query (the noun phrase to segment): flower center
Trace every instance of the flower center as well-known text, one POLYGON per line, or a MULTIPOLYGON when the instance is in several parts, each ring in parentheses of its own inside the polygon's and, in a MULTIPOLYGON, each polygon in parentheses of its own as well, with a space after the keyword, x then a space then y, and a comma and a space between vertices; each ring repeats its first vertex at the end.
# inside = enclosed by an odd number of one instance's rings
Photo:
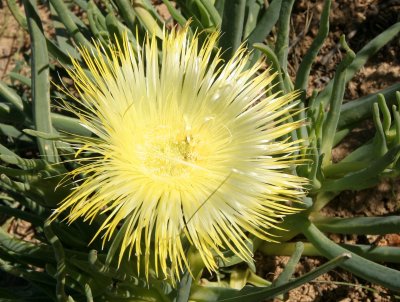
POLYGON ((192 136, 189 131, 185 129, 181 130, 177 130, 164 126, 158 126, 147 134, 145 137, 144 143, 142 146, 143 162, 146 170, 154 175, 162 177, 170 177, 183 176, 189 173, 195 166, 200 156, 197 147, 198 143, 192 136))

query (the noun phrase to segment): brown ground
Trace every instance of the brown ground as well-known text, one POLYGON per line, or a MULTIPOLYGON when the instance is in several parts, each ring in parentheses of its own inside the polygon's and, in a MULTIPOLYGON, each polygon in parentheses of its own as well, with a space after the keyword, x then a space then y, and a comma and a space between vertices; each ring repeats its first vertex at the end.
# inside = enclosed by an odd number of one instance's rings
POLYGON ((15 66, 17 61, 20 57, 20 52, 26 50, 25 46, 27 44, 25 43, 27 35, 24 35, 13 17, 5 7, 4 9, 4 3, 0 9, 0 79, 4 81, 7 77, 7 73, 11 71, 15 66))
MULTIPOLYGON (((345 34, 351 47, 357 52, 367 42, 386 28, 400 20, 400 0, 335 0, 332 5, 330 34, 313 67, 311 75, 311 89, 321 89, 333 76, 335 67, 342 57, 338 45, 340 35, 345 34)), ((292 302, 321 301, 327 302, 332 301, 352 302, 361 301, 395 301, 394 297, 385 289, 365 282, 340 269, 323 275, 313 282, 291 291, 283 300, 292 302), (344 282, 348 285, 335 284, 335 282, 344 282)), ((399 213, 400 203, 400 181, 384 182, 376 188, 356 192, 344 192, 330 204, 325 211, 329 215, 343 217, 381 215, 399 213)), ((394 84, 400 80, 400 38, 383 48, 356 76, 349 84, 345 95, 346 99, 355 99, 394 84)), ((29 53, 29 37, 19 27, 0 0, 0 80, 10 81, 7 72, 24 68, 21 58, 21 53, 29 53)), ((291 70, 296 70, 301 58, 309 47, 318 30, 318 22, 322 7, 323 0, 314 1, 298 0, 295 5, 292 23, 292 44, 289 55, 291 64, 291 70), (305 26, 307 18, 311 18, 310 27, 305 26)), ((259 254, 256 257, 258 274, 272 281, 281 271, 289 257, 272 257, 259 254)), ((374 236, 330 236, 335 242, 358 243, 372 243, 381 245, 400 246, 400 234, 392 234, 381 238, 374 236)), ((373 128, 369 122, 363 127, 355 130, 351 138, 340 145, 334 151, 334 158, 341 159, 363 140, 373 135, 373 128)), ((304 257, 298 265, 295 275, 299 276, 322 264, 324 259, 316 257, 304 257)), ((10 231, 26 238, 31 238, 32 230, 24 223, 10 222, 10 231)))

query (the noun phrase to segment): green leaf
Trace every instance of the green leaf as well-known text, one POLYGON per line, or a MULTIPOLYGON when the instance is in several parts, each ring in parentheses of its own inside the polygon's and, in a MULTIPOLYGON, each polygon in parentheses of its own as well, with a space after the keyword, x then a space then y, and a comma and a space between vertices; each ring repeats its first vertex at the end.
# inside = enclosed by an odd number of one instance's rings
POLYGON ((282 1, 278 23, 278 31, 276 43, 274 50, 278 59, 279 64, 283 70, 286 75, 287 72, 287 66, 288 62, 287 59, 289 47, 289 37, 290 25, 291 13, 295 0, 288 0, 282 1))
POLYGON ((29 78, 18 73, 11 71, 13 72, 9 72, 8 75, 11 79, 16 80, 23 84, 29 86, 27 87, 31 87, 31 82, 30 78, 29 78))
POLYGON ((1 102, 0 103, 0 120, 4 122, 11 122, 14 124, 22 124, 26 121, 26 117, 23 112, 22 112, 18 109, 12 104, 8 104, 1 102))
MULTIPOLYGON (((340 172, 345 171, 346 173, 351 172, 355 171, 346 171, 346 168, 352 165, 356 168, 357 165, 363 165, 365 166, 360 168, 366 167, 372 161, 376 159, 374 155, 374 147, 373 140, 370 140, 355 150, 338 163, 332 165, 325 168, 327 171, 332 169, 336 175, 340 176, 340 172)), ((331 178, 337 178, 336 176, 331 178)), ((330 174, 330 172, 327 173, 330 174)))
POLYGON ((87 301, 88 302, 94 302, 92 291, 90 286, 88 285, 90 284, 85 284, 85 293, 87 301))
MULTIPOLYGON (((348 161, 350 160, 343 161, 348 158, 347 157, 343 160, 338 163, 334 164, 324 167, 323 171, 324 177, 328 179, 331 178, 339 178, 344 176, 347 174, 356 172, 369 166, 371 160, 377 158, 372 156, 370 160, 365 160, 365 158, 362 160, 357 159, 348 161)), ((368 156, 373 155, 373 148, 367 148, 370 153, 366 154, 368 156)), ((371 146, 371 144, 367 144, 369 145, 363 145, 366 146, 371 146)), ((349 156, 353 154, 355 151, 354 152, 349 155, 349 156)), ((357 152, 360 148, 356 150, 357 152)))
POLYGON ((323 184, 322 191, 332 191, 355 190, 359 190, 367 188, 376 185, 379 181, 379 174, 384 171, 387 167, 397 159, 400 151, 400 145, 388 151, 383 157, 377 159, 370 163, 368 167, 353 173, 349 174, 344 177, 334 180, 326 180, 323 184))
POLYGON ((291 257, 285 267, 283 271, 274 282, 273 281, 272 287, 276 287, 288 283, 295 271, 295 267, 299 261, 302 254, 304 250, 304 244, 301 242, 297 242, 295 245, 295 249, 291 257))
POLYGON ((64 50, 57 46, 54 42, 47 39, 46 38, 46 43, 49 54, 55 59, 61 63, 67 66, 71 66, 72 65, 72 61, 70 56, 75 57, 73 58, 78 59, 77 52, 68 53, 64 50))
POLYGON ((60 114, 55 113, 51 113, 51 118, 53 126, 60 132, 64 132, 69 134, 73 134, 83 136, 92 136, 92 132, 83 126, 78 119, 60 114))
POLYGON ((119 11, 127 25, 130 31, 134 32, 137 25, 135 25, 135 16, 137 16, 140 22, 143 26, 151 35, 155 34, 157 37, 162 38, 163 34, 162 30, 159 25, 153 13, 142 0, 135 0, 131 1, 125 0, 115 0, 116 4, 118 5, 119 11))
MULTIPOLYGON (((56 44, 47 38, 46 39, 46 44, 49 52, 54 58, 58 60, 64 64, 68 65, 72 64, 68 54, 65 49, 63 49, 59 48, 56 44)), ((7 0, 7 3, 13 15, 19 24, 24 30, 28 31, 28 25, 26 20, 22 14, 21 13, 19 7, 16 2, 15 0, 7 0)))
MULTIPOLYGON (((394 38, 400 33, 400 22, 393 25, 377 36, 369 42, 357 53, 355 58, 351 65, 347 69, 345 80, 345 84, 364 66, 367 61, 385 45, 394 38)), ((334 88, 332 80, 325 88, 317 97, 316 104, 323 102, 325 106, 329 101, 331 93, 334 88)))
POLYGON ((70 35, 75 41, 79 46, 88 48, 89 49, 94 49, 93 45, 86 39, 79 29, 78 26, 73 17, 74 15, 69 10, 66 5, 62 0, 50 0, 51 5, 53 6, 60 20, 64 25, 66 29, 70 35))
POLYGON ((348 46, 343 35, 341 38, 341 44, 346 52, 346 56, 338 66, 334 78, 334 82, 333 86, 334 88, 330 97, 330 103, 328 111, 326 113, 326 118, 323 127, 322 135, 321 140, 321 149, 320 154, 324 154, 323 167, 331 163, 331 150, 333 146, 334 138, 336 132, 339 119, 340 115, 341 105, 342 105, 345 88, 345 83, 346 71, 347 67, 351 64, 355 57, 354 53, 348 46))
MULTIPOLYGON (((34 271, 30 269, 26 269, 19 267, 17 267, 5 261, 0 258, 0 269, 7 273, 16 277, 22 278, 26 280, 32 284, 37 288, 41 290, 41 292, 46 294, 48 298, 43 301, 54 301, 55 297, 53 293, 53 289, 54 285, 53 279, 45 273, 41 272, 34 271)), ((19 302, 26 301, 27 300, 23 300, 19 302)))
POLYGON ((235 52, 239 47, 242 42, 242 38, 244 22, 245 15, 246 1, 244 0, 233 0, 229 1, 229 5, 225 5, 223 15, 221 29, 222 34, 220 40, 219 46, 224 50, 223 56, 226 60, 230 59, 235 52))
POLYGON ((66 271, 65 256, 64 249, 60 241, 53 231, 49 220, 44 223, 44 233, 48 241, 51 243, 57 263, 57 274, 56 278, 57 282, 56 289, 56 296, 59 301, 66 301, 68 298, 65 292, 65 285, 66 271))
POLYGON ((181 26, 185 26, 187 22, 186 18, 173 6, 169 0, 162 0, 165 5, 166 5, 169 12, 174 20, 181 26))
POLYGON ((89 16, 89 11, 93 19, 93 20, 96 24, 96 28, 100 30, 106 30, 105 16, 103 14, 93 0, 90 0, 87 5, 86 12, 87 10, 89 16))
POLYGON ((138 51, 137 48, 138 43, 137 43, 135 38, 130 30, 118 20, 118 18, 114 16, 114 13, 110 12, 112 13, 107 14, 106 18, 105 19, 107 30, 109 34, 110 38, 113 43, 120 43, 118 44, 122 46, 125 34, 127 34, 128 38, 135 53, 138 51))
POLYGON ((200 3, 201 3, 207 12, 207 13, 210 17, 212 24, 212 26, 216 28, 220 28, 221 24, 221 17, 219 13, 214 6, 212 0, 194 0, 195 2, 200 3))
POLYGON ((118 271, 118 270, 114 268, 109 265, 105 265, 98 259, 96 250, 92 250, 89 252, 88 259, 89 263, 92 270, 97 273, 103 276, 112 278, 124 281, 127 277, 127 275, 118 271))
POLYGON ((28 30, 28 25, 26 20, 22 14, 21 13, 18 5, 16 0, 7 0, 7 3, 8 7, 20 26, 25 30, 28 30))
MULTIPOLYGON (((50 4, 50 8, 52 23, 53 28, 54 26, 56 44, 51 41, 51 43, 47 43, 48 45, 51 44, 50 49, 54 46, 63 53, 67 55, 67 57, 71 56, 75 58, 79 58, 80 57, 79 53, 76 48, 71 42, 69 34, 64 25, 60 20, 53 5, 50 4)), ((85 26, 80 19, 76 20, 76 16, 72 15, 76 24, 81 28, 85 26)))
POLYGON ((255 29, 251 33, 248 38, 248 43, 252 48, 254 43, 262 43, 270 33, 273 27, 279 19, 279 15, 281 8, 282 1, 278 0, 272 1, 267 9, 265 9, 261 17, 257 22, 255 29))
POLYGON ((357 234, 382 235, 390 233, 397 233, 400 229, 400 216, 388 216, 384 217, 359 217, 345 218, 329 217, 319 218, 313 221, 313 222, 320 230, 324 232, 346 234, 357 234))
POLYGON ((279 64, 278 59, 273 50, 268 46, 264 44, 258 43, 256 43, 252 45, 256 49, 260 50, 266 57, 268 63, 271 69, 271 74, 276 74, 276 75, 272 82, 272 89, 273 93, 286 92, 288 92, 284 84, 283 75, 281 67, 279 64))
POLYGON ((320 21, 318 33, 304 57, 302 59, 296 76, 295 87, 296 91, 298 89, 303 90, 303 100, 305 97, 305 92, 307 88, 308 80, 311 68, 311 67, 329 32, 329 14, 332 0, 325 0, 320 21))
POLYGON ((331 260, 308 273, 284 284, 274 287, 260 288, 247 286, 240 290, 236 290, 228 288, 206 287, 196 286, 192 287, 192 293, 189 299, 198 302, 240 302, 244 301, 249 302, 259 302, 265 299, 270 299, 274 297, 304 284, 331 270, 349 259, 349 253, 345 253, 331 260))
POLYGON ((181 279, 178 286, 177 293, 176 302, 187 302, 189 299, 191 289, 192 281, 193 280, 191 275, 187 269, 186 268, 185 272, 181 278, 181 279))
MULTIPOLYGON (((342 247, 346 249, 363 257, 372 261, 392 263, 400 263, 400 247, 394 247, 386 246, 364 245, 338 244, 342 247)), ((259 250, 263 253, 267 255, 280 256, 288 256, 292 255, 295 250, 295 243, 291 242, 286 243, 267 243, 261 246, 259 250)), ((320 251, 315 248, 314 245, 308 242, 305 242, 303 256, 323 257, 320 251)))
POLYGON ((396 91, 400 91, 400 82, 385 89, 381 90, 377 92, 350 102, 348 102, 342 106, 339 120, 338 125, 338 129, 343 129, 347 127, 350 127, 361 121, 362 121, 372 116, 372 109, 373 103, 377 102, 377 96, 381 93, 388 102, 387 104, 390 108, 390 106, 396 103, 396 91))
POLYGON ((0 157, 3 161, 2 156, 5 156, 13 158, 19 158, 19 156, 12 151, 7 148, 1 144, 0 145, 0 157))
POLYGON ((120 282, 120 280, 114 279, 112 277, 108 277, 101 274, 91 268, 87 260, 79 260, 72 257, 67 259, 67 268, 66 266, 67 274, 67 286, 72 287, 76 287, 78 284, 77 290, 82 292, 85 290, 81 287, 85 283, 89 285, 93 291, 96 297, 103 294, 107 291, 114 281, 120 282), (70 282, 68 285, 68 280, 70 282))
MULTIPOLYGON (((32 59, 32 92, 33 114, 35 128, 40 131, 52 133, 52 126, 50 116, 50 93, 49 70, 49 62, 46 43, 40 18, 37 13, 32 1, 24 0, 24 5, 31 39, 32 59)), ((58 154, 55 144, 44 139, 38 138, 38 145, 40 154, 46 158, 48 162, 54 163, 59 161, 58 154)))
POLYGON ((375 136, 373 141, 374 149, 373 155, 377 157, 381 157, 382 156, 388 151, 384 127, 381 120, 380 115, 379 107, 378 103, 374 103, 373 108, 373 120, 375 125, 376 131, 375 136))
MULTIPOLYGON (((395 270, 378 264, 357 255, 358 254, 351 253, 352 257, 347 261, 340 264, 341 267, 368 281, 379 284, 394 291, 400 291, 400 271, 395 270)), ((336 257, 344 253, 350 253, 349 251, 333 242, 326 237, 314 224, 305 222, 303 226, 303 233, 307 238, 323 255, 329 259, 336 257)))
POLYGON ((48 262, 52 262, 52 258, 53 260, 51 249, 49 249, 47 245, 43 244, 36 244, 30 243, 12 236, 0 228, 0 249, 7 253, 11 256, 16 259, 16 262, 23 263, 31 265, 44 266, 48 262))
POLYGON ((31 143, 33 142, 31 138, 23 133, 13 126, 6 124, 0 123, 0 134, 6 137, 12 138, 19 141, 31 143))
POLYGON ((11 88, 6 85, 3 81, 0 81, 0 96, 15 106, 19 111, 23 112, 24 108, 22 100, 18 94, 11 88))
POLYGON ((398 247, 385 246, 365 245, 357 245, 343 244, 339 245, 346 249, 352 252, 357 254, 362 257, 366 258, 372 261, 391 263, 400 263, 400 248, 398 247))
MULTIPOLYGON (((115 4, 116 3, 118 7, 122 17, 125 22, 130 30, 133 31, 137 25, 135 25, 135 18, 136 14, 133 8, 135 6, 141 5, 137 3, 139 1, 134 1, 134 3, 131 3, 125 0, 115 0, 115 4)), ((151 34, 155 30, 147 27, 151 27, 150 23, 155 20, 146 22, 146 18, 142 18, 145 16, 141 16, 141 21, 144 22, 144 26, 148 29, 151 34)), ((150 19, 151 20, 151 18, 147 12, 145 17, 149 17, 150 19)), ((143 6, 142 9, 144 9, 143 6)))
POLYGON ((23 132, 29 135, 46 140, 58 140, 62 138, 62 136, 58 134, 45 132, 41 131, 38 131, 30 129, 24 129, 23 132))
POLYGON ((248 0, 246 2, 245 15, 245 19, 243 33, 243 40, 248 39, 249 36, 253 31, 257 25, 259 17, 260 11, 264 11, 265 4, 263 0, 248 0))

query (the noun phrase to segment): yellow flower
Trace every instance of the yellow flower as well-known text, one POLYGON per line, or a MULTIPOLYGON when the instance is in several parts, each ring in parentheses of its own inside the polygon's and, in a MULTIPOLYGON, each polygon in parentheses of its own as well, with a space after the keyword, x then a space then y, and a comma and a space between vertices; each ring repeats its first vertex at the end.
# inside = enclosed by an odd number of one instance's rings
POLYGON ((293 111, 295 94, 281 96, 267 94, 272 78, 267 71, 258 74, 262 60, 248 70, 249 56, 242 46, 229 62, 222 62, 217 47, 218 33, 211 34, 203 44, 198 35, 190 36, 187 28, 164 33, 160 54, 155 36, 147 38, 143 45, 136 45, 137 53, 127 39, 105 51, 99 44, 96 51, 80 50, 89 74, 74 60, 74 68, 68 71, 79 93, 78 104, 64 106, 80 118, 81 123, 95 134, 96 138, 73 137, 69 140, 78 143, 76 156, 86 153, 84 164, 70 173, 76 180, 76 186, 55 212, 53 217, 70 208, 67 219, 70 223, 81 217, 89 221, 101 214, 106 217, 96 236, 102 233, 104 242, 111 239, 122 226, 124 233, 120 248, 119 262, 125 253, 145 258, 147 275, 150 261, 162 270, 163 276, 177 276, 188 264, 184 242, 189 242, 199 253, 206 267, 213 272, 218 268, 216 258, 223 257, 223 252, 230 250, 247 262, 252 260, 252 253, 248 246, 250 233, 266 240, 272 240, 268 230, 276 227, 284 215, 296 212, 289 204, 303 196, 302 188, 305 180, 289 173, 297 163, 293 153, 299 150, 297 141, 280 139, 299 127, 300 122, 287 122, 293 111))

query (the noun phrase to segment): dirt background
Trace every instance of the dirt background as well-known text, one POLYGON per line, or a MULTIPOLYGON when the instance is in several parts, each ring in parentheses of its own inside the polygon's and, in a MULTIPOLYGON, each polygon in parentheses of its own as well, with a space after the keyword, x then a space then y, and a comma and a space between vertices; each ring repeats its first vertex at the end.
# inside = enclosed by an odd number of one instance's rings
MULTIPOLYGON (((333 77, 335 68, 342 58, 338 43, 340 35, 345 34, 351 48, 356 52, 370 40, 392 24, 400 21, 400 0, 337 0, 332 2, 330 33, 313 67, 311 74, 309 92, 313 89, 321 89, 333 77)), ((357 301, 396 301, 395 296, 386 289, 366 282, 339 268, 321 276, 316 280, 291 291, 283 300, 291 302, 324 301, 340 301, 344 302, 357 301)), ((400 180, 382 182, 377 188, 354 192, 346 191, 339 196, 324 210, 326 215, 343 217, 400 214, 400 180)), ((382 89, 400 81, 400 36, 377 53, 347 86, 345 98, 351 100, 382 89)), ((26 73, 28 70, 21 59, 29 54, 29 36, 18 25, 2 0, 0 0, 0 79, 7 82, 12 80, 7 74, 11 71, 26 73)), ((300 0, 295 3, 292 19, 291 44, 289 53, 290 63, 289 69, 293 74, 318 31, 318 24, 324 1, 308 1, 300 0)), ((374 132, 372 124, 367 122, 360 128, 355 129, 350 137, 334 149, 334 159, 340 160, 364 141, 373 136, 374 132)), ((274 257, 256 254, 257 274, 271 281, 281 272, 289 257, 274 257)), ((352 243, 400 246, 400 234, 390 234, 384 237, 372 236, 346 236, 330 235, 331 239, 339 243, 352 243)), ((295 276, 299 276, 322 264, 326 260, 316 257, 303 257, 296 270, 295 276)), ((13 221, 10 225, 10 232, 31 241, 34 232, 25 222, 13 221)), ((158 8, 165 16, 165 8, 157 0, 158 8)), ((41 10, 42 17, 46 20, 46 11, 41 10)), ((279 298, 272 301, 281 301, 279 298)))

